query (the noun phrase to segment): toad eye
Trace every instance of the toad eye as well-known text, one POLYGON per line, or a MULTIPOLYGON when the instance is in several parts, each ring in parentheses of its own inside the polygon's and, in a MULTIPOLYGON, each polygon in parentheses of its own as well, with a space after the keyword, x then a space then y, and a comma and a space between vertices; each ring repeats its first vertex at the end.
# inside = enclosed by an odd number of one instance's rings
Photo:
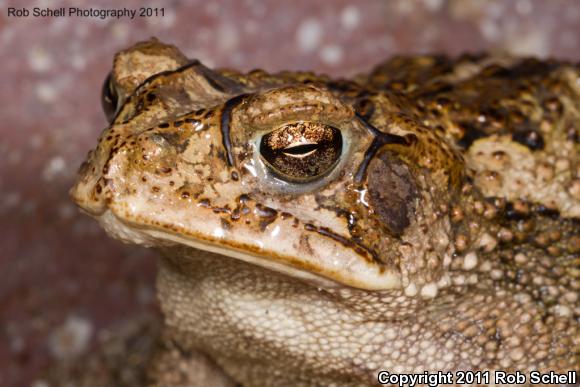
POLYGON ((111 123, 116 115, 118 100, 118 96, 112 82, 112 78, 111 73, 109 73, 103 84, 101 96, 101 104, 106 116, 109 123, 111 123))
POLYGON ((262 159, 268 168, 277 176, 287 181, 301 183, 309 182, 326 175, 336 166, 342 152, 343 141, 340 130, 331 126, 319 123, 309 122, 297 122, 282 126, 263 136, 260 142, 260 152, 262 159))

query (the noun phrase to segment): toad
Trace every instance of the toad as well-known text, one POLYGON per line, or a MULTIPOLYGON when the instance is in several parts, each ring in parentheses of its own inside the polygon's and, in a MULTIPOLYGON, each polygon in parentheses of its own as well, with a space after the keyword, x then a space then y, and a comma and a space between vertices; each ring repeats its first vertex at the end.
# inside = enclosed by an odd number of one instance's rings
POLYGON ((184 56, 176 47, 151 39, 117 54, 103 90, 103 105, 110 122, 81 167, 71 197, 83 211, 96 219, 111 236, 127 243, 153 248, 161 253, 157 287, 165 322, 164 344, 149 367, 151 385, 336 386, 376 385, 379 370, 400 373, 475 370, 562 372, 579 369, 579 262, 580 172, 578 134, 580 126, 580 65, 560 61, 485 55, 396 57, 378 66, 371 73, 347 80, 301 72, 282 72, 214 70, 184 56))

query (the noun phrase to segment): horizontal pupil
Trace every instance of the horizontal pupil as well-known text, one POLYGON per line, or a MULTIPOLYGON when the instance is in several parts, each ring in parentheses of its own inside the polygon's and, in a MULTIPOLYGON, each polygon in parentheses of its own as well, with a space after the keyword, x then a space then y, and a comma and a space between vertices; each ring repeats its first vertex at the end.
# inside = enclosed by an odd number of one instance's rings
POLYGON ((307 153, 317 149, 318 148, 318 144, 305 144, 303 145, 299 145, 283 149, 283 152, 287 154, 292 154, 299 155, 307 153))
POLYGON ((265 135, 260 139, 259 150, 262 159, 270 171, 278 177, 289 182, 300 183, 306 183, 329 173, 334 167, 340 158, 342 150, 342 136, 339 130, 331 126, 309 122, 298 122, 292 124, 288 124, 265 135))

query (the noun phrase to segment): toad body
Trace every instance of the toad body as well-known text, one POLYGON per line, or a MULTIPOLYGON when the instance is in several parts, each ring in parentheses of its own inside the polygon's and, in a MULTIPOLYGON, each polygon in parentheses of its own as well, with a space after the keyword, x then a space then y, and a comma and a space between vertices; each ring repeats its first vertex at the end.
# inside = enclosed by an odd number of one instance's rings
POLYGON ((385 62, 368 75, 341 81, 304 72, 267 73, 258 69, 245 74, 228 70, 213 70, 187 58, 174 47, 153 39, 118 53, 102 95, 110 122, 81 168, 71 195, 83 211, 96 218, 110 235, 125 242, 155 248, 162 253, 158 278, 158 295, 165 318, 164 346, 149 368, 152 385, 335 386, 375 386, 378 372, 411 373, 464 370, 555 371, 579 370, 579 339, 580 164, 578 159, 580 119, 580 65, 505 56, 468 55, 453 59, 435 56, 399 57, 385 62))

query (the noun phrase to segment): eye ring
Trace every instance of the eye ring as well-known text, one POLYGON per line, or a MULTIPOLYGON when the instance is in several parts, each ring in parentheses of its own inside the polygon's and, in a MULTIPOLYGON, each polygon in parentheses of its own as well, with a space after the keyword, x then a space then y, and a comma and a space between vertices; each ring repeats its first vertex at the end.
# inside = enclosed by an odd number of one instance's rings
POLYGON ((109 73, 106 78, 104 82, 102 87, 101 98, 101 104, 104 112, 109 123, 113 121, 117 112, 118 96, 112 82, 112 75, 113 74, 109 73))
POLYGON ((322 123, 299 121, 282 126, 262 136, 259 147, 261 159, 267 167, 269 171, 279 178, 288 182, 299 183, 307 183, 327 175, 337 165, 342 153, 343 142, 342 135, 339 129, 322 123))

